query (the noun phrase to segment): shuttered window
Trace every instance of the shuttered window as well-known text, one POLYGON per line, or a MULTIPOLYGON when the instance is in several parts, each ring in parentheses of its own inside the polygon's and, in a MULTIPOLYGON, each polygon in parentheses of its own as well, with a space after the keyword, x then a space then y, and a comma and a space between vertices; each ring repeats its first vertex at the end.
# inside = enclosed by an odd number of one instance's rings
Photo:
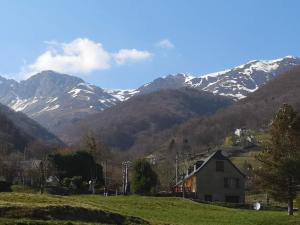
POLYGON ((233 188, 239 189, 240 187, 240 182, 239 178, 231 178, 225 177, 224 180, 224 188, 228 188, 235 189, 233 188))

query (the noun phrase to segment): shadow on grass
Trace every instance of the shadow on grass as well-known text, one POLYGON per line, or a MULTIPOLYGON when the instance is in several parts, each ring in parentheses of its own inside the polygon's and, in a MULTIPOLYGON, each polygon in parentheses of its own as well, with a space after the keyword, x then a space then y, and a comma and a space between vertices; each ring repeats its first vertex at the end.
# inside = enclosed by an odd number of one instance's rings
POLYGON ((88 222, 96 223, 113 224, 121 225, 138 224, 149 224, 148 222, 142 219, 137 217, 125 216, 120 214, 94 209, 89 209, 81 207, 73 207, 65 205, 60 206, 36 207, 32 208, 28 207, 20 207, 16 206, 10 207, 0 207, 0 217, 21 219, 23 218, 43 220, 66 220, 88 222))

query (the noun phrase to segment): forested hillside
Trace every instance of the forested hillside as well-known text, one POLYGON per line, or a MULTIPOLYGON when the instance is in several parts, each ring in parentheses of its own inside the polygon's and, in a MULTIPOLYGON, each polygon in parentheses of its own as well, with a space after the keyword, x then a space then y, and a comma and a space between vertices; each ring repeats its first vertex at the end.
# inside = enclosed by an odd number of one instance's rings
POLYGON ((10 151, 13 150, 17 150, 22 151, 25 147, 34 142, 39 142, 48 145, 62 146, 64 143, 33 120, 29 118, 24 114, 19 112, 15 112, 7 107, 0 104, 0 144, 1 150, 6 150, 10 151))
POLYGON ((192 119, 180 126, 175 136, 180 137, 187 138, 195 149, 204 149, 210 146, 214 146, 222 143, 226 135, 238 128, 245 128, 257 130, 265 130, 269 125, 274 115, 282 104, 287 103, 293 106, 296 110, 300 111, 300 67, 296 67, 296 68, 284 74, 279 76, 255 92, 251 94, 246 98, 225 109, 218 112, 216 114, 209 117, 203 117, 203 116, 192 119))
POLYGON ((134 148, 139 148, 141 152, 146 152, 150 150, 149 140, 155 139, 155 143, 159 143, 163 138, 173 132, 173 128, 186 121, 196 116, 203 115, 211 115, 220 109, 228 106, 232 104, 232 100, 225 97, 217 96, 210 93, 187 88, 176 90, 165 90, 145 95, 136 96, 101 113, 89 117, 83 120, 75 126, 62 133, 65 141, 71 143, 76 143, 86 135, 89 130, 92 130, 97 139, 102 141, 107 145, 113 148, 123 150, 128 150, 134 148))

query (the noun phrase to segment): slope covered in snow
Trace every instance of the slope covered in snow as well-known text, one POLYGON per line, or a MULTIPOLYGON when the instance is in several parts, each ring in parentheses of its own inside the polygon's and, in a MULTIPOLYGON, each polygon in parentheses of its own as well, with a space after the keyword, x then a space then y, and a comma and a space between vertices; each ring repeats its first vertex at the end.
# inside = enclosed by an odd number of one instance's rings
POLYGON ((120 100, 97 86, 86 83, 80 78, 75 77, 50 71, 44 71, 29 78, 29 79, 19 82, 12 80, 8 80, 4 78, 0 78, 0 102, 8 106, 16 111, 21 111, 33 118, 52 131, 56 131, 67 124, 78 120, 89 114, 92 114, 101 111, 114 105, 120 101, 120 100))
POLYGON ((295 57, 288 56, 283 58, 274 60, 259 60, 251 61, 243 65, 232 68, 232 69, 217 73, 209 74, 196 78, 192 80, 192 87, 211 92, 215 94, 232 97, 234 99, 241 99, 246 97, 250 93, 255 91, 259 88, 278 75, 286 72, 298 65, 300 65, 300 59, 295 57))
POLYGON ((267 83, 275 77, 291 69, 300 64, 300 59, 292 56, 289 56, 274 60, 255 60, 228 70, 197 76, 181 73, 158 78, 136 89, 130 90, 104 90, 101 88, 87 83, 78 77, 57 73, 53 71, 44 71, 20 82, 13 80, 0 77, 0 103, 8 106, 17 111, 23 112, 40 123, 47 128, 55 133, 68 125, 72 124, 88 115, 97 113, 138 95, 143 95, 167 89, 179 89, 183 87, 189 87, 209 92, 218 95, 226 96, 236 100, 244 98, 250 93, 255 91, 267 83))
MULTIPOLYGON (((246 97, 250 93, 255 91, 259 88, 278 75, 286 72, 298 65, 300 65, 300 59, 296 57, 286 56, 286 57, 274 60, 254 60, 242 65, 233 68, 218 72, 197 76, 190 75, 181 73, 158 78, 140 87, 131 93, 138 94, 144 94, 154 92, 165 89, 177 89, 183 87, 190 87, 210 92, 216 94, 230 97, 235 100, 238 100, 246 97)), ((127 100, 129 97, 122 97, 122 92, 120 90, 119 94, 121 97, 118 98, 121 100, 127 100)))

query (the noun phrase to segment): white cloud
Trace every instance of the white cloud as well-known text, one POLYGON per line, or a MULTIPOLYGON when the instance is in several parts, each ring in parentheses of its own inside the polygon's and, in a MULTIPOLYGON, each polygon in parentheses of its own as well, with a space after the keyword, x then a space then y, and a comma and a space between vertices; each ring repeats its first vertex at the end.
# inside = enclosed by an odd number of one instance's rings
POLYGON ((151 59, 153 55, 153 54, 147 51, 141 51, 134 49, 122 49, 117 52, 118 53, 113 54, 113 57, 116 62, 121 65, 126 63, 142 61, 151 59))
POLYGON ((173 43, 168 39, 163 39, 161 40, 156 43, 156 47, 167 49, 171 49, 175 47, 173 43))
POLYGON ((101 43, 97 43, 87 39, 78 38, 69 43, 57 43, 53 44, 48 42, 49 46, 48 50, 39 56, 34 63, 27 66, 28 72, 32 73, 39 72, 45 70, 52 70, 65 73, 77 74, 79 73, 83 74, 91 72, 97 70, 104 70, 110 68, 110 61, 111 57, 109 53, 103 48, 101 43))
POLYGON ((55 41, 45 42, 47 45, 47 50, 36 58, 36 60, 31 64, 25 64, 22 68, 19 77, 26 78, 31 75, 46 70, 52 70, 63 73, 72 74, 78 74, 82 75, 97 71, 105 70, 111 68, 113 59, 118 64, 132 63, 150 59, 153 55, 147 51, 140 51, 136 49, 121 49, 116 53, 111 53, 105 50, 101 44, 85 38, 78 38, 68 43, 60 43, 55 41))

